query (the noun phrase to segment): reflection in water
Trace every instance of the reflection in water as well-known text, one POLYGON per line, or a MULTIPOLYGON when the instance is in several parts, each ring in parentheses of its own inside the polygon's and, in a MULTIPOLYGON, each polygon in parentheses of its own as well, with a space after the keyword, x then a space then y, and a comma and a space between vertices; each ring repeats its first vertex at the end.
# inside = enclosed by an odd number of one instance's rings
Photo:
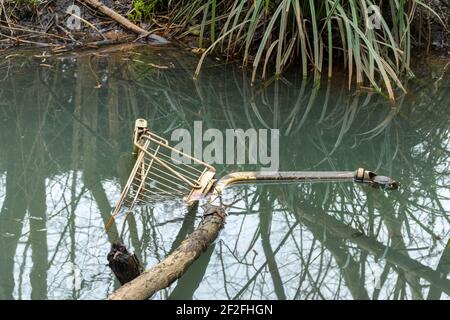
MULTIPOLYGON (((244 186, 231 188, 224 197, 230 205, 227 223, 219 238, 177 283, 155 295, 155 299, 206 298, 247 299, 448 299, 450 294, 449 211, 449 144, 450 130, 448 124, 450 90, 448 74, 435 83, 430 77, 410 84, 412 94, 403 96, 394 111, 382 97, 365 92, 349 93, 344 83, 329 83, 317 88, 293 75, 263 86, 250 86, 247 76, 234 66, 210 63, 197 83, 191 80, 196 59, 176 50, 140 47, 129 50, 120 50, 45 60, 37 56, 20 56, 4 60, 0 73, 0 147, 0 299, 103 299, 119 285, 106 265, 106 255, 121 226, 117 223, 107 235, 103 228, 126 180, 131 166, 131 131, 135 118, 148 118, 150 128, 168 138, 175 127, 192 129, 194 121, 202 119, 204 128, 280 128, 280 170, 351 170, 363 166, 397 179, 403 184, 399 191, 389 193, 368 187, 342 183, 330 183, 244 186), (169 66, 165 70, 154 66, 169 66)), ((197 225, 202 209, 189 211, 178 202, 139 208, 127 221, 125 242, 148 267, 163 259, 197 225)), ((258 170, 256 165, 218 165, 219 176, 238 170, 258 170)))

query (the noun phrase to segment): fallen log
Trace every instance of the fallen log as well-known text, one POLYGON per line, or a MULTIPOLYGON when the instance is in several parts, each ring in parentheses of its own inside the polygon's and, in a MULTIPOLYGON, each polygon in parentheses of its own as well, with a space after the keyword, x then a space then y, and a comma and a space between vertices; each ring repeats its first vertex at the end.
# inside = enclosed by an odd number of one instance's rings
POLYGON ((225 212, 223 208, 214 206, 209 206, 204 213, 203 219, 195 231, 190 234, 180 245, 180 246, 162 261, 133 280, 127 283, 111 294, 107 300, 145 300, 151 297, 155 293, 160 290, 167 287, 184 274, 195 260, 200 256, 217 237, 225 222, 225 212))
POLYGON ((166 39, 160 36, 152 34, 148 31, 138 26, 115 11, 108 7, 104 4, 96 0, 78 0, 85 3, 90 6, 94 9, 99 11, 123 26, 127 29, 132 31, 142 37, 146 37, 147 36, 152 40, 156 41, 162 44, 164 44, 168 42, 166 39))

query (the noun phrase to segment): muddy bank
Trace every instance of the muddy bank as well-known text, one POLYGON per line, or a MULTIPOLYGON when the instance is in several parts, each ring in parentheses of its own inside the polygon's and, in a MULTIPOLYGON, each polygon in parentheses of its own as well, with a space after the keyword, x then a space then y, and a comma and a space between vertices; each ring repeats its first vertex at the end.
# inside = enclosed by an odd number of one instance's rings
MULTIPOLYGON (((81 46, 91 43, 99 45, 117 42, 124 42, 135 41, 138 36, 121 24, 107 16, 87 1, 59 0, 14 0, 10 1, 0 0, 0 49, 18 46, 63 46, 72 47, 81 46), (78 15, 82 19, 75 19, 78 15)), ((446 0, 425 0, 424 2, 440 15, 441 20, 424 8, 418 5, 411 27, 415 35, 412 41, 413 47, 434 50, 446 51, 450 49, 450 3, 446 0)), ((149 37, 139 37, 138 41, 159 44, 167 42, 161 36, 169 39, 182 33, 193 35, 185 30, 172 31, 170 18, 164 12, 156 12, 150 17, 146 17, 146 22, 140 21, 131 21, 138 26, 154 35, 149 37)), ((125 18, 132 19, 135 15, 132 0, 121 1, 104 0, 100 2, 125 18)))

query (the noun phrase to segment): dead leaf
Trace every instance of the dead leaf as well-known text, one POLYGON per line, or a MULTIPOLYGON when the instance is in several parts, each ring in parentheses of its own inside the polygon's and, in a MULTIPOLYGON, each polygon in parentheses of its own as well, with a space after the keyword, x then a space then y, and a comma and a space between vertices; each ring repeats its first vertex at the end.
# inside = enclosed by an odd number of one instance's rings
POLYGON ((159 69, 167 69, 170 67, 163 65, 159 65, 152 63, 148 63, 148 65, 159 69))

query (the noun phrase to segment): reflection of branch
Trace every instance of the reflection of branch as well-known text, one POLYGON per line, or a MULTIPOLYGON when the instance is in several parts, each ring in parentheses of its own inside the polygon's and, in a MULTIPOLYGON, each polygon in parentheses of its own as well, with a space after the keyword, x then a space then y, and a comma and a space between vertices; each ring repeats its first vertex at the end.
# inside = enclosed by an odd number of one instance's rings
MULTIPOLYGON (((108 200, 107 196, 98 176, 92 172, 92 170, 85 169, 83 177, 84 179, 85 187, 89 189, 97 204, 103 221, 105 226, 110 218, 111 210, 112 208, 108 200)), ((115 242, 118 238, 118 231, 116 225, 117 224, 113 224, 107 234, 110 242, 115 242)))
POLYGON ((319 223, 324 225, 337 236, 350 241, 356 244, 361 248, 368 251, 378 259, 384 256, 385 260, 409 272, 426 280, 444 292, 450 295, 450 280, 446 279, 442 279, 439 273, 415 260, 394 249, 387 247, 374 239, 363 234, 359 231, 345 224, 323 212, 317 210, 313 213, 309 213, 310 210, 304 210, 298 207, 293 207, 297 212, 301 213, 301 217, 306 219, 312 222, 319 223))
POLYGON ((213 252, 215 251, 215 244, 212 244, 192 265, 188 270, 185 275, 178 280, 177 285, 171 293, 168 299, 177 300, 188 300, 192 299, 195 292, 203 279, 205 274, 213 252))
MULTIPOLYGON (((437 267, 436 270, 442 277, 443 279, 447 279, 447 276, 450 272, 450 240, 449 240, 443 251, 437 267)), ((441 296, 442 292, 440 289, 433 285, 432 285, 428 293, 427 299, 430 300, 439 300, 441 296)))
POLYGON ((351 256, 349 252, 347 252, 343 249, 344 245, 341 239, 336 238, 330 233, 327 230, 322 224, 317 224, 306 219, 302 219, 302 214, 296 214, 296 216, 311 232, 317 240, 321 241, 323 246, 331 252, 340 268, 346 283, 354 299, 362 299, 367 300, 369 299, 367 291, 363 285, 365 283, 361 280, 361 276, 358 265, 351 256), (327 233, 326 237, 326 241, 322 241, 324 233, 327 233))
POLYGON ((375 287, 374 292, 373 290, 372 300, 378 300, 379 294, 381 290, 381 289, 385 282, 388 276, 391 267, 389 263, 386 263, 386 264, 380 276, 379 281, 379 285, 375 287))
MULTIPOLYGON (((398 218, 394 214, 387 215, 390 213, 394 213, 395 211, 391 203, 389 202, 382 202, 388 208, 385 208, 381 205, 379 200, 375 199, 373 202, 375 207, 377 207, 383 218, 383 221, 386 226, 388 231, 388 235, 392 242, 392 248, 400 251, 405 252, 405 256, 409 256, 407 252, 407 248, 404 242, 402 232, 402 225, 403 221, 400 217, 402 217, 400 214, 398 218)), ((411 290, 413 299, 424 299, 421 291, 420 278, 404 269, 405 273, 405 278, 406 282, 410 285, 411 290)), ((384 194, 377 193, 375 194, 371 194, 371 196, 375 196, 384 197, 384 194)))
POLYGON ((226 274, 226 268, 224 262, 224 258, 222 246, 223 245, 223 241, 220 241, 219 252, 219 253, 218 257, 220 261, 223 279, 224 285, 224 290, 228 300, 231 300, 231 297, 228 291, 228 282, 226 274))
MULTIPOLYGON (((6 179, 6 196, 0 214, 0 245, 3 257, 0 260, 0 284, 0 299, 13 299, 14 281, 14 260, 15 254, 21 234, 22 226, 22 222, 25 216, 26 210, 26 202, 22 200, 26 197, 23 188, 19 185, 22 179, 20 177, 23 173, 14 161, 11 161, 12 166, 8 168, 6 179)), ((15 154, 11 153, 12 157, 15 154)))
MULTIPOLYGON (((30 276, 30 281, 32 288, 31 295, 31 299, 46 299, 47 295, 47 265, 48 253, 46 221, 46 208, 45 177, 42 168, 35 168, 34 174, 30 174, 32 184, 27 186, 29 189, 27 200, 30 215, 40 219, 30 219, 30 236, 31 242, 33 267, 30 276)), ((40 164, 42 166, 43 160, 41 155, 40 164)))
POLYGON ((270 228, 272 217, 271 207, 269 203, 267 198, 267 194, 262 193, 259 198, 260 200, 260 230, 262 245, 263 249, 272 279, 276 295, 279 300, 286 300, 286 296, 280 274, 278 268, 274 253, 271 246, 270 241, 270 228))
MULTIPOLYGON (((256 272, 249 280, 233 298, 233 300, 235 300, 239 298, 250 285, 253 281, 255 281, 257 277, 266 266, 267 265, 267 261, 265 261, 256 272)), ((281 248, 285 243, 287 240, 291 235, 293 230, 297 227, 298 223, 295 223, 288 231, 276 249, 274 250, 273 255, 276 255, 281 248)))
POLYGON ((192 205, 188 207, 188 210, 179 231, 172 244, 172 246, 169 252, 170 253, 174 251, 181 243, 186 237, 189 234, 193 231, 196 216, 199 202, 195 201, 192 205))

